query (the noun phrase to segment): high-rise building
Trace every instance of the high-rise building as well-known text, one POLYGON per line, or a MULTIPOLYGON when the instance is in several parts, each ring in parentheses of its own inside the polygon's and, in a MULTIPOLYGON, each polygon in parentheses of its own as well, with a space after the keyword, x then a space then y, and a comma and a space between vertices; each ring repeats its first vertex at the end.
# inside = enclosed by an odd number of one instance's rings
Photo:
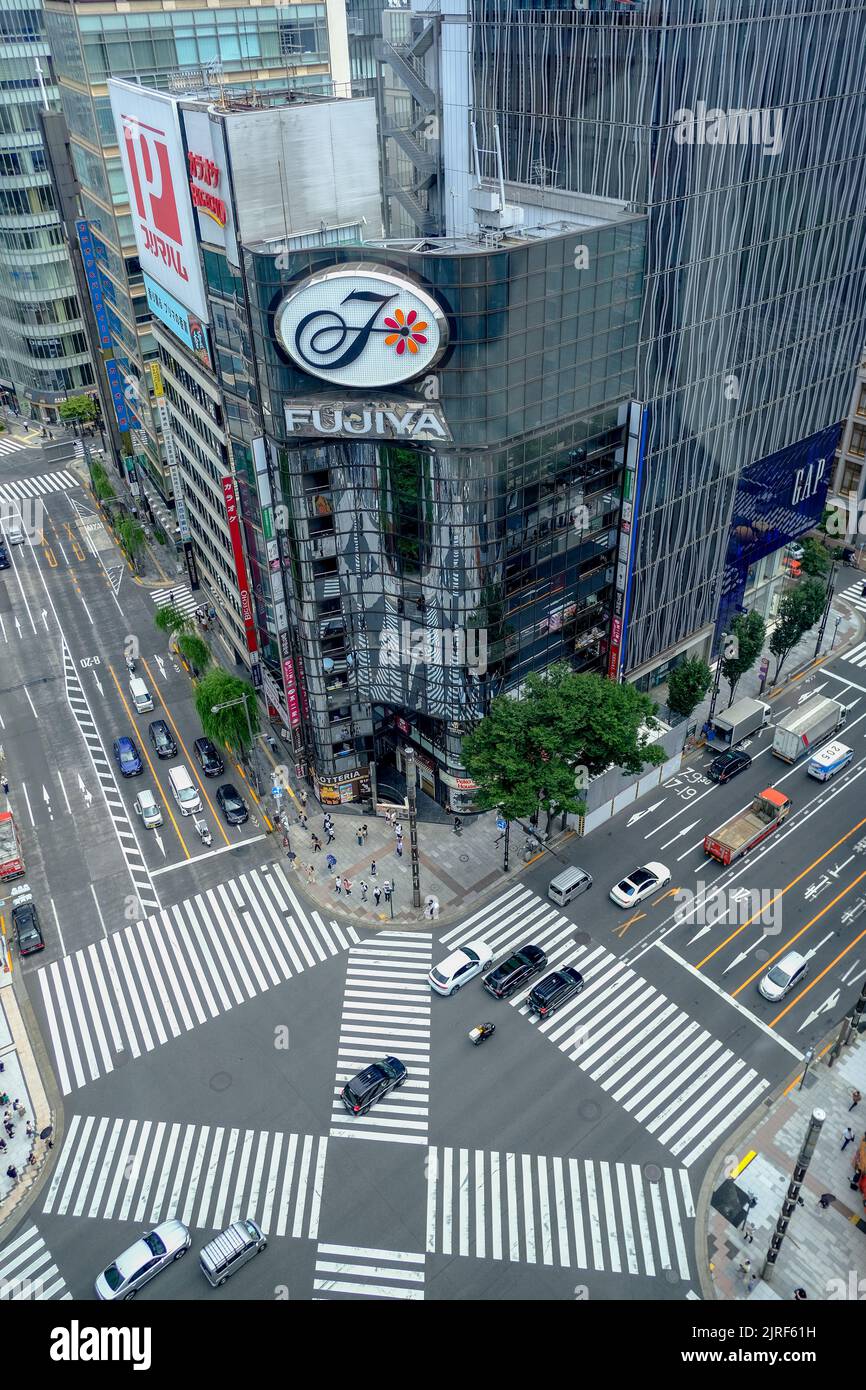
POLYGON ((0 368, 0 394, 8 403, 40 422, 55 423, 58 405, 69 395, 89 392, 94 388, 89 346, 44 151, 38 113, 45 104, 57 108, 59 99, 45 34, 40 0, 0 0, 0 334, 4 358, 0 368))
MULTIPOLYGON (((75 170, 81 186, 81 208, 99 267, 100 289, 111 337, 108 368, 120 426, 134 440, 132 454, 166 498, 173 493, 159 439, 159 413, 153 401, 147 364, 156 359, 157 348, 152 325, 154 309, 136 249, 133 226, 136 213, 125 184, 108 95, 108 79, 113 76, 165 91, 191 91, 219 102, 226 94, 266 103, 274 90, 348 90, 349 68, 343 0, 269 5, 167 0, 46 0, 46 30, 69 131, 75 170)), ((196 310, 180 298, 180 308, 161 305, 162 312, 190 314, 195 332, 196 310)))

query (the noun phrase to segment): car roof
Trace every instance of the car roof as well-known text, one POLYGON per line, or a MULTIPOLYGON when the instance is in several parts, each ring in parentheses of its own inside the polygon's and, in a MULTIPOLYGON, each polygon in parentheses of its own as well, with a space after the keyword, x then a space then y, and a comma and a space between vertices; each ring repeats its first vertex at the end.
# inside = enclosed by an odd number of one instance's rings
POLYGON ((775 963, 775 966, 783 968, 789 972, 797 968, 804 963, 806 958, 802 954, 795 950, 791 950, 775 963))
POLYGON ((128 748, 135 749, 134 740, 129 736, 120 736, 116 741, 117 748, 128 748))

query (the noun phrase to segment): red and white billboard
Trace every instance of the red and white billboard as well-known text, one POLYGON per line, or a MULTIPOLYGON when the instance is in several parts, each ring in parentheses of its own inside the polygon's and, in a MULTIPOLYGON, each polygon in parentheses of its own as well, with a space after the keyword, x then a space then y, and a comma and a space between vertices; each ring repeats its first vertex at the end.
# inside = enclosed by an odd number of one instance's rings
POLYGON ((129 198, 137 249, 143 271, 191 312, 207 322, 207 306, 202 277, 184 150, 179 125, 177 103, 173 98, 118 80, 109 81, 111 103, 129 198))
POLYGON ((258 646, 251 594, 248 582, 234 480, 230 475, 222 478, 222 486, 231 541, 248 651, 252 653, 257 652, 258 646))

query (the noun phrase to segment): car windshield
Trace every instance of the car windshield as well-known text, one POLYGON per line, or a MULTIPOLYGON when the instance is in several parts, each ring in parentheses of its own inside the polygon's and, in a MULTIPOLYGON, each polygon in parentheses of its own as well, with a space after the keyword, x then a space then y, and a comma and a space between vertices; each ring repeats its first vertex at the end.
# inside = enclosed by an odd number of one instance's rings
POLYGON ((784 986, 789 982, 792 972, 784 968, 780 965, 775 965, 768 973, 767 977, 768 981, 775 985, 784 986))
POLYGON ((506 975, 522 967, 524 963, 523 959, 518 955, 514 955, 499 966, 496 972, 498 974, 506 975))
POLYGON ((462 954, 466 956, 471 963, 477 963, 480 959, 477 953, 471 947, 462 947, 462 954))
POLYGON ((197 799, 197 793, 194 787, 190 787, 186 788, 182 788, 178 793, 180 801, 188 801, 197 799))
POLYGON ((384 1058, 379 1064, 382 1071, 389 1077, 395 1077, 397 1073, 396 1069, 384 1058))
POLYGON ((237 794, 233 793, 226 793, 224 796, 224 803, 227 809, 232 810, 237 810, 242 809, 243 804, 237 794))
POLYGON ((443 975, 439 970, 434 968, 431 972, 432 977, 439 983, 443 984, 447 982, 447 976, 443 975))
POLYGON ((115 1291, 121 1287, 123 1280, 117 1265, 113 1264, 104 1271, 103 1276, 106 1283, 111 1290, 115 1291))
POLYGON ((637 888, 641 888, 654 881, 654 875, 650 872, 644 869, 637 869, 630 877, 631 881, 637 888))
POLYGON ((156 1231, 153 1231, 144 1237, 145 1244, 154 1256, 160 1256, 166 1254, 166 1247, 156 1231))
POLYGON ((122 748, 120 755, 122 762, 133 762, 137 760, 134 752, 129 748, 122 748))

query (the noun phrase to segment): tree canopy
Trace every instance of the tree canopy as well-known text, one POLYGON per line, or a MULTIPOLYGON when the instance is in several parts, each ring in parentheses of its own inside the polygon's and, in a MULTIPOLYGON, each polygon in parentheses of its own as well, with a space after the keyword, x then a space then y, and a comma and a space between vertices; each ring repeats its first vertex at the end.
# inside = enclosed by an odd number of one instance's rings
POLYGON ((667 704, 671 712, 683 718, 688 718, 707 693, 712 682, 712 673, 707 663, 697 656, 683 660, 672 670, 668 679, 668 693, 667 704))
POLYGON ((807 536, 800 542, 802 553, 800 560, 801 569, 804 575, 819 578, 826 575, 831 565, 831 558, 826 546, 813 536, 807 536))
POLYGON ((214 668, 207 672, 195 687, 194 696, 196 708, 204 733, 216 743, 226 743, 244 753, 251 749, 250 725, 254 739, 259 729, 259 708, 254 689, 251 684, 219 668, 214 668), (214 713, 212 707, 226 704, 231 701, 240 702, 214 713))
POLYGON ((98 407, 94 398, 88 395, 79 395, 70 397, 59 404, 58 411, 61 420, 70 423, 90 423, 96 420, 98 415, 98 407))
POLYGON ((737 658, 721 660, 721 673, 729 686, 729 702, 733 702, 735 690, 740 679, 754 664, 763 650, 766 636, 766 625, 764 619, 756 611, 738 615, 729 627, 729 635, 736 636, 739 646, 737 658))
POLYGON ((777 680, 783 664, 790 652, 806 632, 818 622, 821 617, 826 600, 825 586, 816 579, 810 578, 803 580, 783 596, 779 606, 776 626, 771 634, 769 645, 770 651, 778 659, 773 681, 777 680))

